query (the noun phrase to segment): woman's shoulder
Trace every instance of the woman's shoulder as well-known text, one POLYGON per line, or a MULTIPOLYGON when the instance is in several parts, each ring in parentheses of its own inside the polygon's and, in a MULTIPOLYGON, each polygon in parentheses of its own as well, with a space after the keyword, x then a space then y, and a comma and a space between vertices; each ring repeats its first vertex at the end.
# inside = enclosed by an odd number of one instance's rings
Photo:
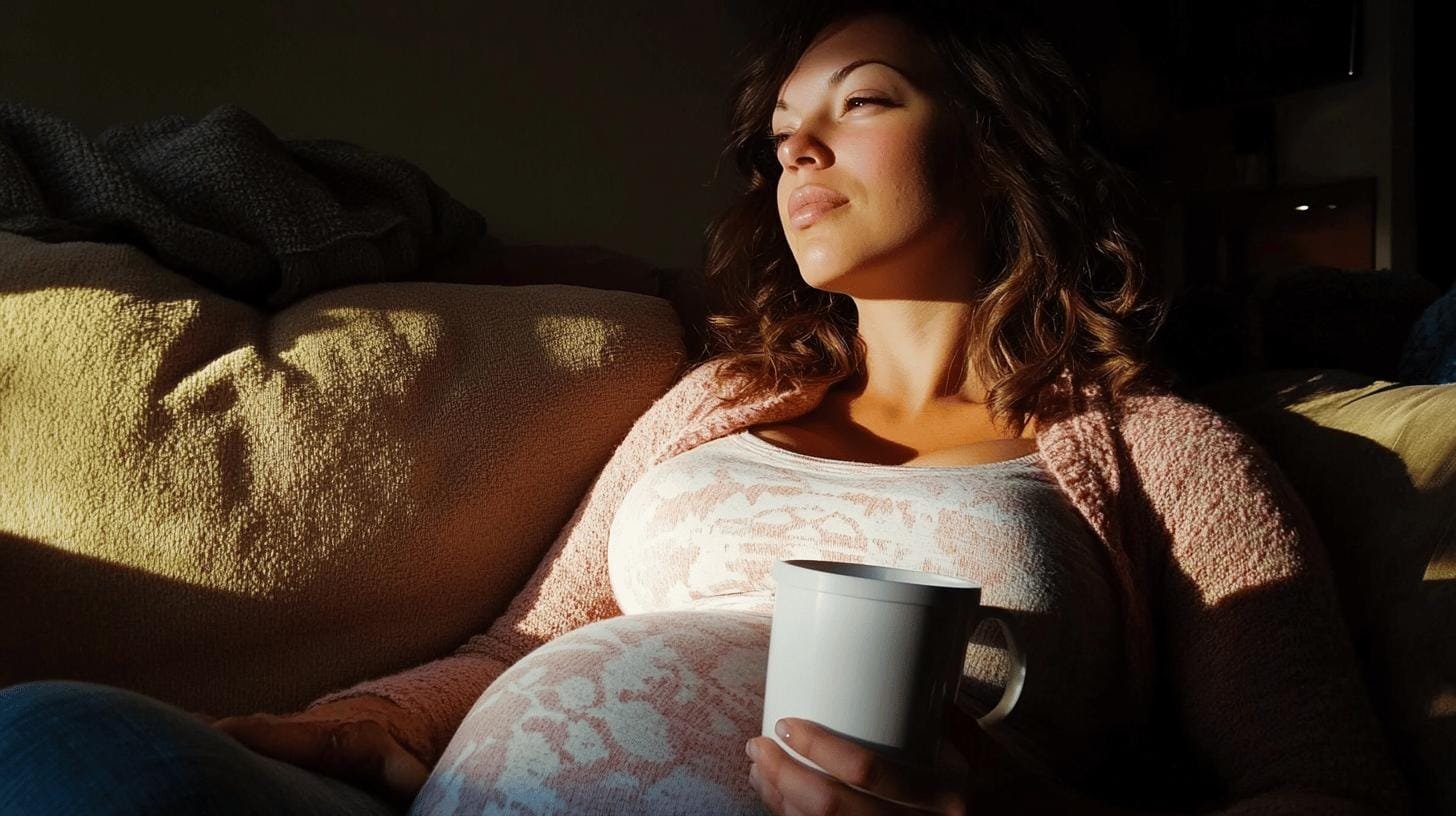
POLYGON ((727 360, 722 357, 715 357, 690 364, 685 372, 679 380, 675 387, 680 387, 708 392, 720 387, 725 381, 727 375, 725 367, 727 360))
POLYGON ((702 421, 721 406, 724 375, 721 359, 712 359, 688 364, 677 378, 637 420, 633 435, 649 437, 657 441, 676 435, 685 427, 702 421))
POLYGON ((1298 514, 1299 498, 1284 473, 1267 449, 1233 420, 1208 405, 1168 390, 1124 398, 1119 405, 1118 427, 1129 459, 1145 491, 1168 512, 1178 507, 1191 512, 1188 523, 1210 519, 1224 511, 1236 510, 1247 526, 1261 518, 1281 526, 1291 523, 1290 512, 1298 514))
POLYGON ((1130 454, 1139 465, 1158 468, 1216 467, 1219 461, 1246 463, 1266 461, 1265 453, 1255 440, 1231 418, 1200 401, 1160 386, 1122 397, 1115 406, 1116 424, 1130 454))
POLYGON ((1037 431, 1043 450, 1072 452, 1072 460, 1060 455, 1052 458, 1081 468, 1089 460, 1114 469, 1119 461, 1145 486, 1200 484, 1201 489, 1219 493, 1217 486, 1263 481, 1271 460, 1255 440, 1231 419, 1207 405, 1162 385, 1147 385, 1118 395, 1099 383, 1082 386, 1083 401, 1079 409, 1037 431))
POLYGON ((751 410, 775 399, 789 396, 790 390, 774 393, 758 392, 749 387, 746 376, 734 368, 726 356, 718 356, 691 364, 667 393, 699 405, 704 412, 730 408, 734 409, 751 410))
POLYGON ((1149 386, 1116 399, 1114 413, 1121 428, 1126 431, 1157 436, 1176 435, 1185 438, 1190 433, 1242 433, 1234 421, 1205 403, 1164 386, 1149 386))
POLYGON ((720 357, 689 364, 677 380, 658 401, 680 410, 685 410, 694 415, 700 415, 721 404, 728 375, 724 368, 724 362, 720 357))

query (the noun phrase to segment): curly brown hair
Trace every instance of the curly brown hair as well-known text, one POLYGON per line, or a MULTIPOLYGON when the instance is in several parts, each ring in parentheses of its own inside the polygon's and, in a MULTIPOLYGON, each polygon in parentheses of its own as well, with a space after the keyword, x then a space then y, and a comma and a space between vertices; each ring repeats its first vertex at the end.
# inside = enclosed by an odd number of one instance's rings
POLYGON ((948 158, 955 184, 985 184, 989 262, 968 324, 967 364, 987 387, 986 405, 995 421, 1021 431, 1031 417, 1051 419, 1076 409, 1071 397, 1087 382, 1100 383, 1114 399, 1151 383, 1168 384, 1172 373, 1154 362, 1151 340, 1166 318, 1167 306, 1145 268, 1140 245, 1129 228, 1137 199, 1129 176, 1088 141, 1091 105, 1072 67, 1028 19, 977 3, 888 0, 811 0, 787 4, 748 48, 749 59, 733 90, 729 138, 718 163, 731 156, 746 184, 739 198, 708 226, 705 276, 710 288, 706 354, 736 386, 723 398, 730 404, 814 381, 836 381, 862 367, 866 355, 852 298, 812 287, 803 281, 782 229, 775 198, 781 168, 768 129, 779 89, 815 36, 831 23, 864 13, 888 13, 912 25, 946 70, 948 84, 937 91, 953 114, 956 148, 948 158))

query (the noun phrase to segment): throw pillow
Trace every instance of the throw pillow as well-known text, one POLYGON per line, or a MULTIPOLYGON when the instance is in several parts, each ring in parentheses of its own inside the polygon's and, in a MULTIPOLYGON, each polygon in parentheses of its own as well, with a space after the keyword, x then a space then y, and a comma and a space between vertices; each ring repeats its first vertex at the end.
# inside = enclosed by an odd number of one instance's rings
POLYGON ((679 376, 684 358, 680 325, 668 301, 646 294, 560 285, 499 286, 433 282, 373 283, 320 292, 271 315, 204 289, 129 246, 78 242, 49 244, 0 231, 0 562, 7 590, 0 597, 0 686, 29 679, 68 677, 116 684, 209 714, 292 710, 328 690, 438 658, 486 627, 524 582, 630 425, 679 376))

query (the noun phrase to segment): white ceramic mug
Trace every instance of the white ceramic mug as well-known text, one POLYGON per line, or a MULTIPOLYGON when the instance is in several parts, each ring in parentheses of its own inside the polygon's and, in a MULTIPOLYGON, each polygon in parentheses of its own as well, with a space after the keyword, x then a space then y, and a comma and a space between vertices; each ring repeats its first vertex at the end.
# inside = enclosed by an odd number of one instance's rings
POLYGON ((940 748, 945 700, 957 692, 970 637, 983 619, 996 622, 1003 632, 1010 657, 1009 678, 998 705, 977 720, 983 727, 1004 719, 1019 698, 1025 677, 1025 660, 1005 611, 980 604, 981 587, 961 579, 918 571, 852 563, 795 559, 777 561, 771 570, 776 586, 761 731, 806 765, 824 770, 796 753, 772 731, 781 716, 811 720, 874 750, 909 764, 935 765, 940 748))

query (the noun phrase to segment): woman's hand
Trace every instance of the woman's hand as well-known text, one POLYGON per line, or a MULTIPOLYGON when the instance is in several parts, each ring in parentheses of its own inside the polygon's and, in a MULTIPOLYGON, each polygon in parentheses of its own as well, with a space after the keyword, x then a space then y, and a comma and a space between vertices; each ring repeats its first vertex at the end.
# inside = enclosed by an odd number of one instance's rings
POLYGON ((392 734, 388 725, 399 712, 398 706, 387 699, 365 695, 332 702, 304 711, 283 715, 263 713, 222 718, 211 723, 256 752, 357 785, 397 805, 408 806, 429 776, 429 769, 392 734))
MULTIPOLYGON (((782 718, 776 731, 795 751, 828 771, 827 775, 800 763, 767 737, 755 737, 745 746, 751 760, 749 782, 776 816, 816 816, 820 814, 944 814, 962 816, 974 808, 1014 804, 1007 791, 1031 784, 1030 775, 968 716, 948 702, 947 739, 942 751, 944 763, 934 770, 900 764, 812 722, 796 718, 782 718)), ((1017 813, 1034 804, 1035 788, 1027 788, 1027 798, 1016 797, 1017 813)))

